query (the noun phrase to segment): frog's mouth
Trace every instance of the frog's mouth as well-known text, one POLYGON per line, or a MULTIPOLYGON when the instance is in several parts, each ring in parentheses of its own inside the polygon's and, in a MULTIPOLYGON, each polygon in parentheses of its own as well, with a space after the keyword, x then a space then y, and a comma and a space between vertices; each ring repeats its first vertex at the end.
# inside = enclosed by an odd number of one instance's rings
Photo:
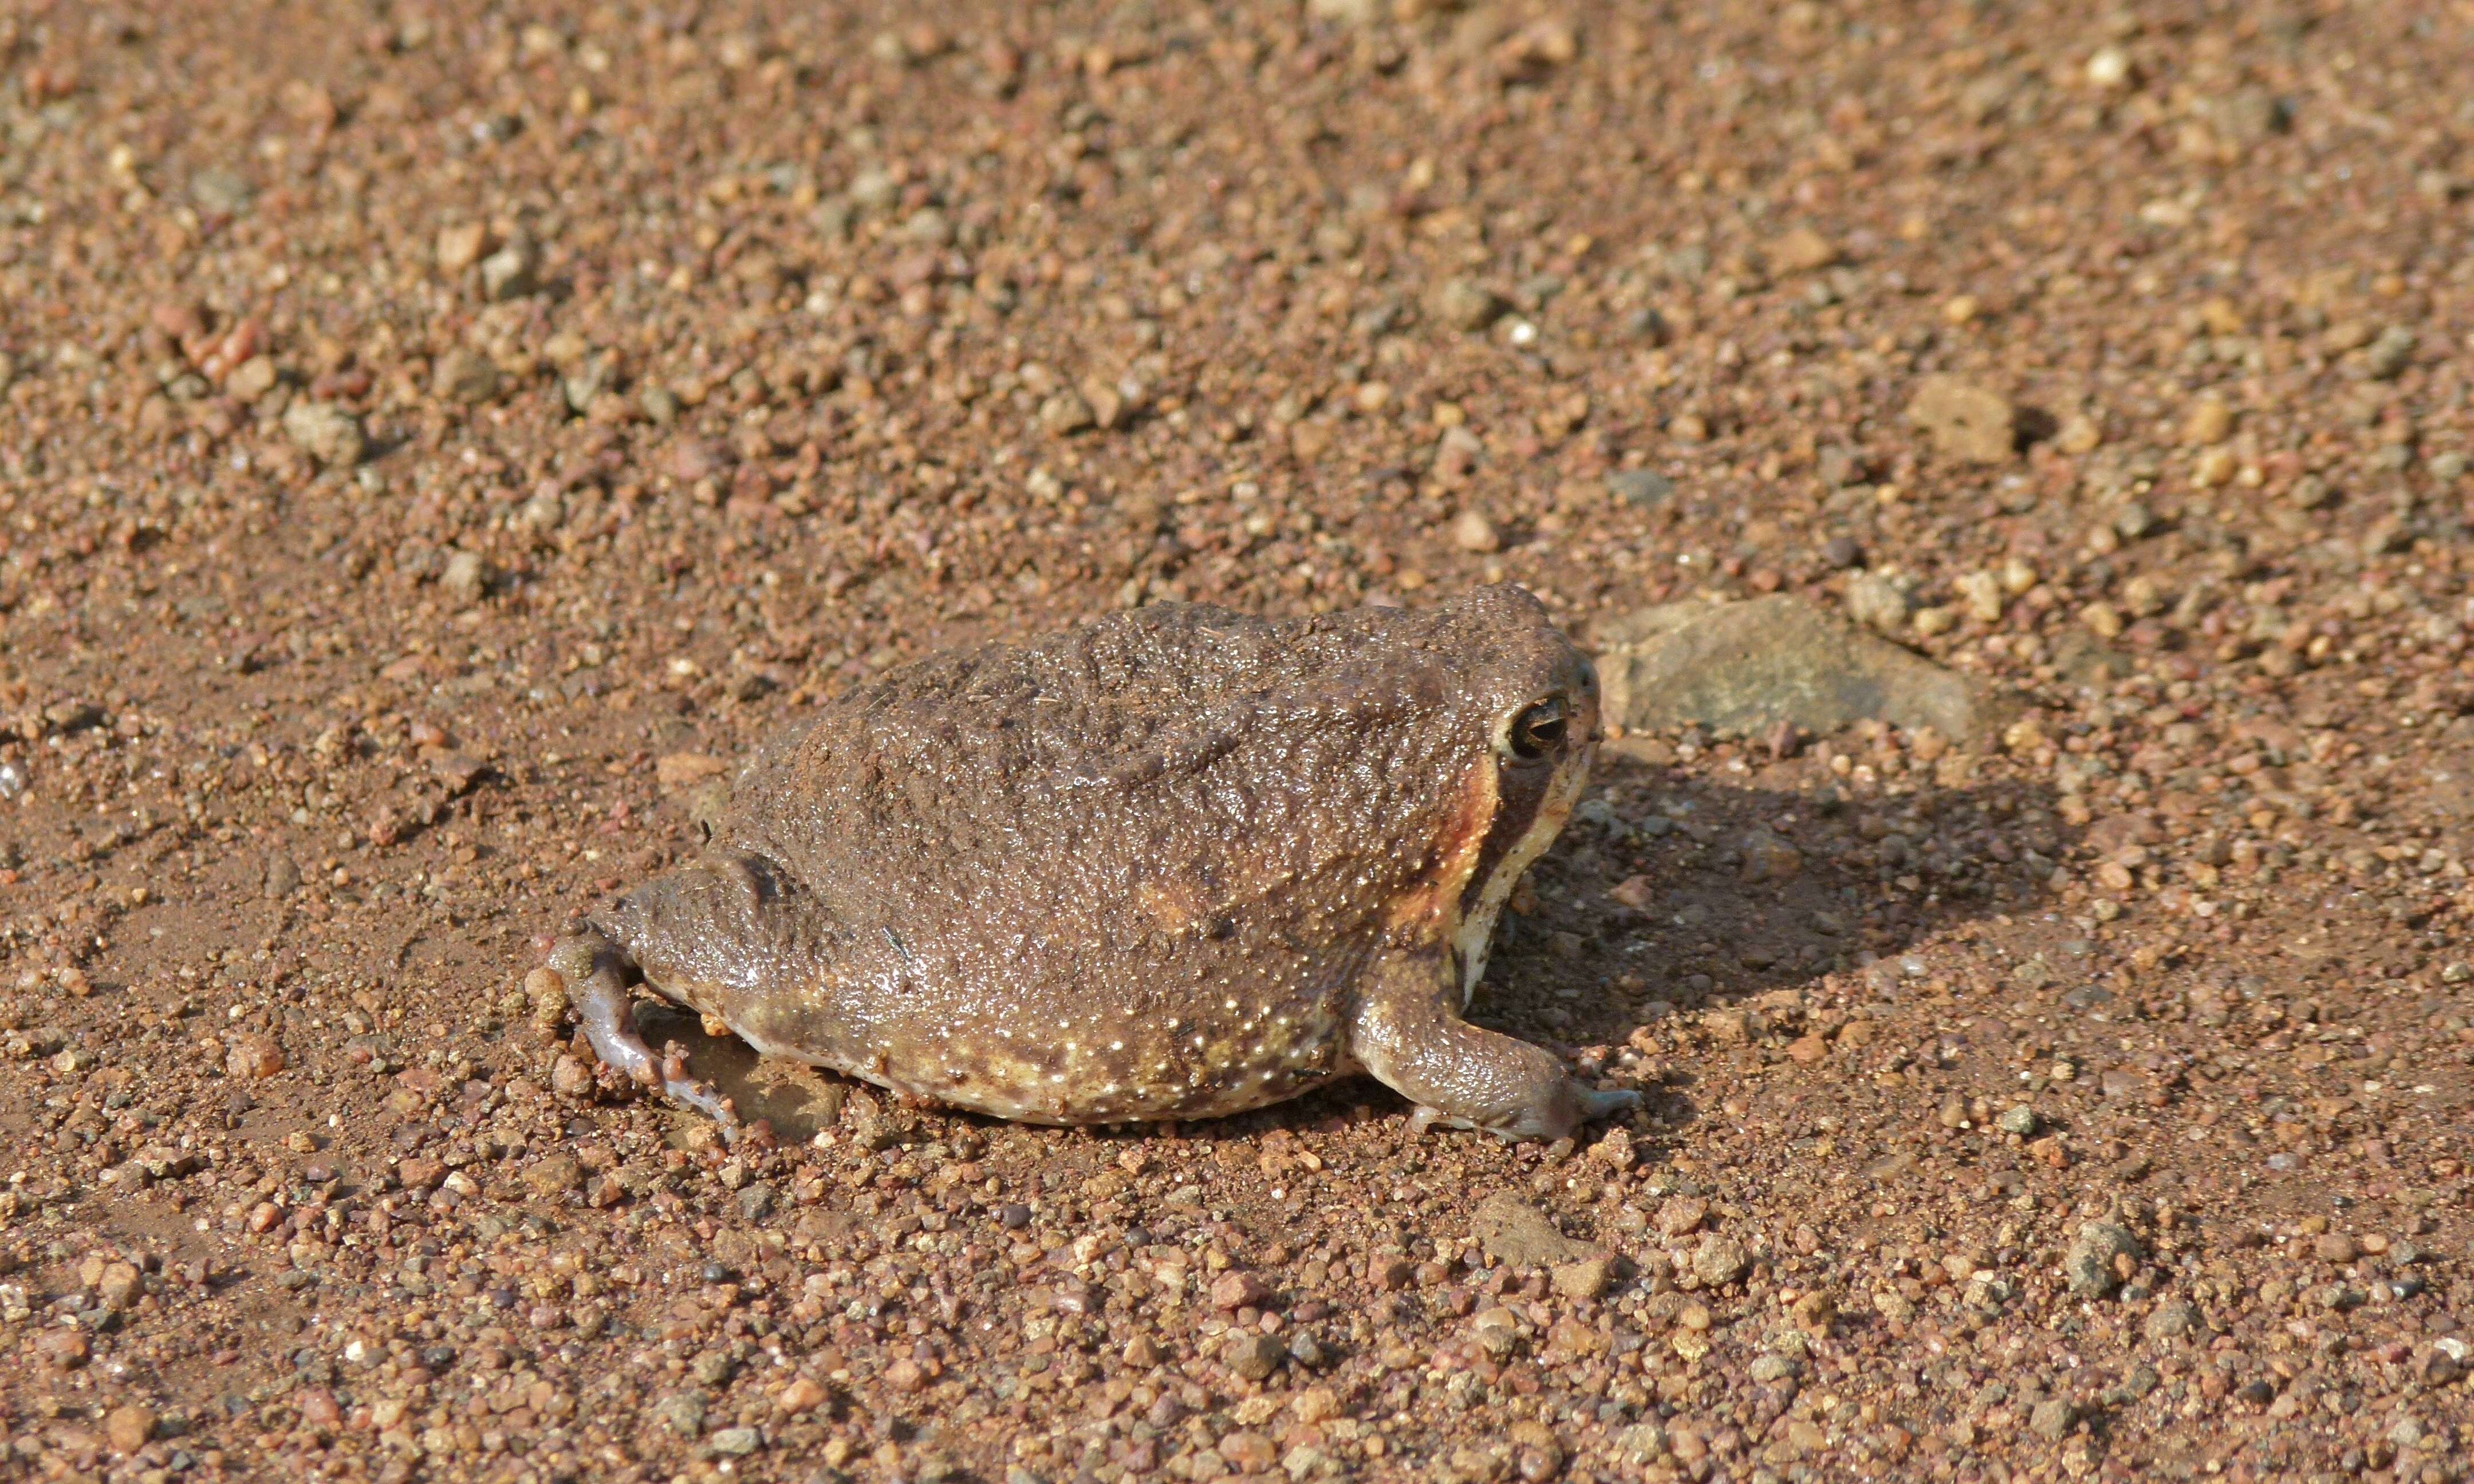
POLYGON ((1556 769, 1495 770, 1492 787, 1497 796, 1493 818, 1461 898, 1460 920, 1450 938, 1461 969, 1465 1010, 1483 975, 1494 927, 1520 876, 1548 848, 1570 817, 1588 779, 1593 747, 1585 746, 1556 769))

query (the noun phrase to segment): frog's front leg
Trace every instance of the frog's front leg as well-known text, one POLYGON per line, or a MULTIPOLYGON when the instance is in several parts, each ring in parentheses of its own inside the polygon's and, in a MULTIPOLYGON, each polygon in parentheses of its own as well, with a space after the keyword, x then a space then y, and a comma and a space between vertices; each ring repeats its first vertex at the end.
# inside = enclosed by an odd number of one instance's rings
MULTIPOLYGON (((689 1076, 684 1053, 673 1042, 658 1058, 636 1030, 630 989, 643 977, 638 954, 596 925, 589 923, 563 938, 551 950, 546 966, 561 978, 568 998, 596 1054, 606 1064, 641 1085, 658 1088, 673 1100, 713 1116, 729 1142, 736 1143, 741 1130, 732 1101, 707 1084, 689 1076)), ((658 901, 669 877, 633 893, 617 916, 622 930, 645 919, 643 897, 652 893, 658 901)))
POLYGON ((1636 1091, 1601 1091, 1581 1086, 1545 1048, 1470 1024, 1462 1018, 1459 974, 1448 950, 1440 945, 1384 951, 1374 960, 1361 985, 1350 1026, 1350 1053, 1377 1079, 1418 1104, 1420 1128, 1437 1121, 1493 1133, 1508 1139, 1562 1138, 1585 1121, 1640 1102, 1636 1091))

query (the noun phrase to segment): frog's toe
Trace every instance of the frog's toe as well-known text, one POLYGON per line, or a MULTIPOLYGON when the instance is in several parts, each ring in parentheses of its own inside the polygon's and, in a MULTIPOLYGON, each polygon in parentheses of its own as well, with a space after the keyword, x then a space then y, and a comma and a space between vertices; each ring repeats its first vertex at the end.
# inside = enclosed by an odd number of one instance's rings
POLYGON ((1596 1089, 1585 1087, 1576 1087, 1581 1122, 1592 1121, 1642 1105, 1644 1096, 1635 1089, 1596 1089))
POLYGON ((685 1052, 673 1041, 666 1046, 660 1066, 662 1090, 674 1101, 701 1112, 713 1118, 719 1127, 726 1143, 736 1146, 742 1132, 733 1100, 709 1084, 690 1076, 685 1052))

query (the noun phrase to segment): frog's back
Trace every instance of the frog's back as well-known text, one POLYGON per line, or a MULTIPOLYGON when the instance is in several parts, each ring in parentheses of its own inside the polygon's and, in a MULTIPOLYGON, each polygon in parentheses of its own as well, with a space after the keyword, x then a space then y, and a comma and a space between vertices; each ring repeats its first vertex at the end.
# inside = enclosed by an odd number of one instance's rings
POLYGON ((750 764, 718 844, 773 861, 799 896, 816 955, 797 986, 775 986, 724 1015, 747 1039, 924 1094, 1010 1117, 1075 1121, 1202 1116, 1275 1101, 1346 1070, 1340 1018, 1384 904, 1422 864, 1416 850, 1369 851, 1369 843, 1443 828, 1431 784, 1447 744, 1411 712, 1443 705, 1444 676, 1423 682, 1387 660, 1378 679, 1355 672, 1395 618, 1378 610, 1286 624, 1182 605, 1120 614, 1029 648, 993 647, 922 662, 840 700, 750 764))

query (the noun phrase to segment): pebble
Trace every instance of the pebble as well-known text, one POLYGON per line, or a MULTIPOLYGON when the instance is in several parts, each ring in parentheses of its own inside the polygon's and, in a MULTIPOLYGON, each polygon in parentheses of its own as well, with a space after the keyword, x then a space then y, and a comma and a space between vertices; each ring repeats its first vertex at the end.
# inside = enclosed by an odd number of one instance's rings
POLYGON ((2111 1222, 2092 1221, 2082 1224, 2064 1257, 2065 1279, 2072 1293, 2085 1299, 2101 1299, 2111 1294, 2121 1281, 2116 1258, 2137 1259, 2143 1255, 2139 1242, 2125 1228, 2111 1222))
POLYGON ((1231 1271, 1223 1275, 1213 1282, 1209 1297, 1216 1307, 1230 1311, 1249 1307, 1261 1308, 1271 1297, 1271 1291, 1259 1277, 1249 1272, 1231 1271))
POLYGON ((731 1456, 745 1456, 758 1450, 763 1445, 764 1435, 758 1427, 741 1425, 716 1430, 708 1440, 708 1445, 715 1452, 731 1456))
POLYGON ((1540 1211, 1506 1192, 1497 1192, 1482 1202, 1473 1216, 1472 1233, 1485 1253, 1515 1269, 1547 1267, 1604 1256, 1597 1248, 1564 1235, 1540 1211))
POLYGON ((274 1076, 285 1069, 286 1058, 280 1045, 271 1035, 261 1032, 243 1032, 230 1037, 225 1062, 227 1074, 237 1080, 263 1080, 274 1076))
POLYGON ((1691 1257, 1691 1267, 1695 1276, 1707 1286, 1724 1286, 1741 1278, 1751 1265, 1751 1257, 1742 1243, 1721 1233, 1706 1233, 1691 1257))
POLYGON ((2327 1233, 2316 1238, 2313 1245, 2314 1256, 2323 1262, 2340 1265, 2353 1262, 2360 1255, 2360 1248, 2353 1236, 2341 1233, 2327 1233))
POLYGON ((1865 572, 1852 577, 1847 584, 1846 601, 1849 616, 1861 625, 1882 634, 1896 634, 1906 626, 1913 606, 1910 592, 1905 586, 1886 575, 1865 572))
POLYGON ((226 168, 214 167, 199 171, 189 181, 189 198, 204 210, 219 215, 235 216, 247 209, 254 196, 254 190, 247 179, 236 172, 226 168))
POLYGON ((1481 554, 1496 552, 1501 547, 1501 537, 1494 525, 1480 512, 1468 510, 1458 515, 1451 524, 1450 535, 1453 544, 1463 551, 1481 554))
POLYGON ((1684 602, 1639 610, 1599 626, 1603 715, 1629 731, 1658 732, 1697 725, 1729 735, 1766 738, 1786 722, 1807 736, 1825 736, 1870 718, 1911 730, 1930 726, 1951 742, 1970 746, 2001 715, 1994 698, 1978 681, 1850 625, 1799 597, 1782 593, 1732 603, 1684 602))
POLYGON ((2003 1133, 2022 1137, 2032 1137, 2038 1126, 2038 1119, 2033 1108, 2021 1103, 2002 1112, 1998 1120, 1998 1126, 2003 1133))
POLYGON ((158 1419, 154 1410, 142 1404, 127 1403, 113 1408, 105 1419, 106 1435, 114 1450, 124 1455, 135 1453, 152 1440, 158 1424, 158 1419))
POLYGON ((303 398, 293 402, 284 412, 281 421, 286 437, 298 447, 329 468, 350 468, 363 462, 369 445, 359 419, 343 407, 303 398))
POLYGON ((438 579, 439 588, 459 607, 469 607, 486 596, 495 575, 486 558, 476 551, 457 550, 449 555, 438 579))
POLYGON ((2186 1303, 2169 1303, 2160 1305, 2148 1316, 2143 1327, 2143 1333, 2149 1342, 2161 1343, 2182 1338, 2194 1332, 2200 1324, 2199 1310, 2186 1303))
POLYGON ((230 372, 224 382, 225 394, 243 402, 255 402, 276 387, 279 378, 279 369, 271 356, 260 354, 245 360, 230 372))
POLYGON ((1090 429, 1096 425, 1097 417, 1089 403, 1079 392, 1067 390, 1053 394, 1041 402, 1037 415, 1040 425, 1050 436, 1062 438, 1090 429))
POLYGON ((98 1299, 108 1310, 118 1312, 129 1310, 144 1290, 142 1275, 136 1266, 124 1261, 107 1264, 93 1284, 98 1299))
POLYGON ((1612 497, 1637 510, 1652 509, 1663 505, 1673 494, 1673 481, 1666 476, 1650 469, 1626 469, 1607 476, 1607 490, 1612 497))
POLYGON ((2220 397, 2209 395, 2198 399, 2186 417, 2182 429, 2182 442, 2193 446, 2207 447, 2223 443, 2232 435, 2235 419, 2230 406, 2220 397))
POLYGON ((478 352, 459 347, 440 356, 433 369, 430 388, 435 395, 470 406, 496 397, 500 388, 500 373, 495 363, 478 352))
POLYGON ((488 245, 488 228, 480 223, 453 224, 440 229, 434 247, 435 261, 442 272, 449 275, 459 275, 479 261, 488 245))
POLYGON ((1451 328, 1469 333, 1484 331, 1508 310, 1509 305, 1501 297, 1467 278, 1454 276, 1438 285, 1428 297, 1427 307, 1440 322, 1451 328))
POLYGON ((1809 273, 1831 266, 1839 260, 1838 249, 1825 237, 1808 227, 1792 228, 1770 242, 1765 254, 1773 271, 1782 274, 1809 273))
POLYGON ((297 861, 287 853, 278 852, 268 858, 262 884, 262 893, 268 899, 282 899, 302 888, 303 878, 302 870, 297 861))
POLYGON ((1800 1367, 1791 1357, 1776 1353, 1766 1353, 1756 1358, 1748 1369, 1749 1377, 1757 1383, 1770 1384, 1796 1377, 1800 1373, 1800 1367))
POLYGON ((1962 463, 1996 464, 2008 462, 2016 453, 2017 411, 2009 399, 1984 386, 1945 374, 1933 374, 1920 381, 1908 408, 1908 419, 1928 436, 1939 455, 1962 463))
POLYGON ((2393 325, 2384 329, 2365 353, 2365 369, 2371 377, 2378 380, 2392 380, 2405 370, 2418 345, 2418 338, 2413 330, 2398 325, 2393 325))
POLYGON ((2029 1413, 2028 1429, 2039 1437, 2050 1441, 2057 1442, 2069 1435, 2077 1421, 2077 1412, 2074 1403, 2062 1399, 2049 1399, 2036 1404, 2029 1413))
POLYGON ((1221 1352, 1222 1361, 1230 1371, 1249 1381, 1261 1381, 1270 1377, 1287 1356, 1287 1348, 1275 1337, 1249 1330, 1233 1332, 1224 1344, 1221 1352))
POLYGON ((1558 1293, 1574 1300, 1589 1300, 1598 1298, 1607 1290, 1613 1281, 1613 1267, 1611 1257, 1600 1256, 1557 1265, 1551 1272, 1552 1283, 1558 1293))
POLYGON ((533 294, 540 286, 537 279, 540 258, 536 247, 528 237, 520 233, 479 262, 484 297, 491 302, 503 302, 533 294))

